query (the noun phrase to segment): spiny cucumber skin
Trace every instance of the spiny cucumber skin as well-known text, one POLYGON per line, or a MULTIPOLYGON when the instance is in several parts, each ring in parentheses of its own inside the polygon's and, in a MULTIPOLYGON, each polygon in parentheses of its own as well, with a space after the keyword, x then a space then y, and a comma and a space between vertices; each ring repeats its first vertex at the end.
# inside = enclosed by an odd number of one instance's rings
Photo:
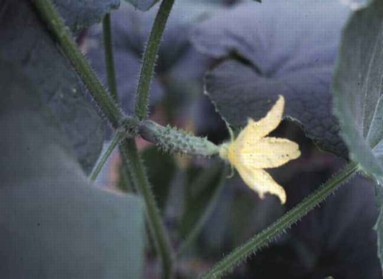
POLYGON ((205 138, 197 137, 187 133, 187 132, 173 128, 169 126, 164 127, 155 123, 154 121, 146 120, 141 122, 139 130, 140 135, 145 139, 155 144, 165 151, 172 153, 179 153, 191 155, 210 156, 217 154, 219 151, 217 146, 205 138))

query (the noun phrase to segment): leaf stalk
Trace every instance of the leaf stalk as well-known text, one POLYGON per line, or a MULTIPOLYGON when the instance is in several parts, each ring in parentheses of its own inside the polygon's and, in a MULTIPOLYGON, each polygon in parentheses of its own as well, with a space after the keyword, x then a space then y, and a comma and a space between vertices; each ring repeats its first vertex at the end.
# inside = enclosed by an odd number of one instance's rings
POLYGON ((341 185, 350 179, 359 169, 357 164, 353 163, 349 163, 346 167, 311 194, 289 211, 286 213, 270 226, 233 251, 212 267, 207 273, 202 276, 203 279, 212 278, 216 279, 221 278, 232 270, 242 262, 243 262, 250 256, 266 246, 289 228, 321 203, 328 197, 341 185))
POLYGON ((110 94, 116 104, 119 103, 119 99, 117 89, 116 77, 114 61, 113 46, 113 42, 111 28, 111 18, 110 14, 106 14, 104 18, 102 23, 103 29, 103 39, 104 43, 105 61, 107 76, 108 85, 110 92, 110 94))
POLYGON ((162 36, 170 13, 174 3, 174 0, 162 0, 158 11, 154 21, 152 27, 143 56, 143 60, 140 72, 139 81, 137 90, 136 95, 136 100, 135 113, 138 118, 142 120, 147 118, 148 113, 149 93, 151 81, 153 75, 158 52, 162 36))

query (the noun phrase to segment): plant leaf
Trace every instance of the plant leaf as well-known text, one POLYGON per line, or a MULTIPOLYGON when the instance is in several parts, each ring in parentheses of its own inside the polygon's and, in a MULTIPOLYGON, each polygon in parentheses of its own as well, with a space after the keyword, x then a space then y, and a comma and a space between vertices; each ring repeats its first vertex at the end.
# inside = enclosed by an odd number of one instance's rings
POLYGON ((42 95, 44 102, 48 104, 70 141, 76 152, 78 159, 85 170, 90 172, 101 150, 104 134, 104 123, 85 96, 86 90, 81 80, 68 61, 62 54, 46 29, 36 16, 30 1, 22 0, 4 1, 0 14, 0 51, 2 58, 22 67, 23 71, 42 95))
POLYGON ((383 24, 383 4, 376 1, 367 8, 355 12, 345 29, 339 55, 339 59, 333 82, 333 91, 335 102, 335 111, 341 125, 343 137, 349 148, 351 157, 356 162, 369 174, 382 181, 383 177, 383 99, 383 92, 381 86, 381 80, 383 76, 383 53, 381 49, 383 45, 383 32, 381 28, 383 24))
POLYGON ((34 84, 26 79, 21 70, 8 63, 0 61, 0 84, 2 89, 0 105, 0 127, 3 132, 0 141, 0 175, 1 179, 0 192, 0 278, 141 278, 143 264, 144 230, 143 205, 139 198, 129 195, 119 195, 92 187, 73 156, 71 146, 65 142, 66 137, 57 127, 47 106, 41 101, 40 96, 34 89, 34 84))
POLYGON ((118 9, 120 4, 120 0, 97 0, 89 1, 67 0, 53 0, 54 3, 62 17, 65 19, 65 23, 70 27, 72 31, 76 33, 81 30, 91 25, 101 21, 105 14, 109 13, 112 9, 118 9))
MULTIPOLYGON (((342 129, 342 135, 350 151, 350 156, 367 174, 375 179, 380 188, 383 182, 383 92, 382 88, 383 64, 383 2, 374 0, 369 6, 355 12, 349 21, 344 31, 342 42, 339 55, 339 59, 333 82, 333 91, 335 103, 335 111, 342 129)), ((383 266, 383 209, 381 205, 381 189, 377 189, 376 203, 380 208, 380 214, 375 228, 378 235, 378 255, 383 266)))
POLYGON ((343 4, 344 4, 348 6, 353 10, 357 10, 361 8, 365 7, 371 3, 373 1, 371 0, 338 0, 343 4))
POLYGON ((192 33, 192 41, 200 51, 216 59, 233 58, 237 59, 223 62, 207 74, 205 86, 207 93, 224 119, 233 126, 241 127, 246 124, 248 117, 256 119, 262 118, 280 94, 286 97, 286 107, 285 116, 301 123, 307 135, 315 141, 321 148, 346 157, 348 152, 338 133, 339 127, 335 117, 331 114, 331 102, 330 85, 341 29, 349 13, 349 9, 336 1, 297 1, 268 1, 261 4, 252 2, 239 5, 200 24, 192 33))

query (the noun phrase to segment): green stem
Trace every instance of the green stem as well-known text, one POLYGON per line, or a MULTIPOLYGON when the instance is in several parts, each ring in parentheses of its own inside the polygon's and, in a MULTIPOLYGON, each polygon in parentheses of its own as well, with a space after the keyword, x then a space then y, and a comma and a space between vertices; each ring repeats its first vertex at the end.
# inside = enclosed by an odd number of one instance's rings
MULTIPOLYGON (((123 114, 111 97, 107 92, 91 68, 87 61, 83 56, 72 39, 71 34, 50 0, 34 0, 34 3, 42 18, 46 21, 62 48, 62 49, 84 81, 95 101, 114 128, 118 129, 123 120, 123 114)), ((156 244, 163 263, 164 271, 164 278, 170 278, 172 273, 172 260, 170 244, 161 221, 159 213, 143 167, 138 154, 134 141, 132 139, 124 141, 120 146, 123 155, 130 165, 130 173, 134 182, 134 186, 140 191, 143 196, 146 203, 149 227, 156 244)), ((157 15, 144 57, 140 80, 140 90, 138 90, 141 101, 139 103, 144 104, 144 107, 138 115, 145 117, 147 113, 146 103, 150 81, 159 44, 167 18, 171 9, 174 0, 164 0, 157 15)))
MULTIPOLYGON (((120 152, 123 158, 123 166, 126 171, 126 177, 131 181, 133 186, 143 197, 145 202, 148 225, 157 250, 162 262, 163 270, 163 278, 171 278, 172 274, 172 255, 170 242, 163 226, 160 214, 143 165, 135 144, 134 139, 126 139, 120 146, 120 152)), ((110 19, 107 15, 103 21, 105 52, 108 77, 108 82, 112 95, 117 103, 119 102, 117 91, 114 68, 114 67, 110 19)))
MULTIPOLYGON (((103 20, 103 36, 105 55, 105 61, 107 76, 108 86, 112 97, 117 104, 121 103, 120 102, 118 94, 114 61, 113 48, 112 36, 111 25, 111 18, 110 14, 106 14, 103 20)), ((127 160, 123 160, 122 164, 121 179, 122 180, 120 184, 121 190, 128 192, 134 192, 132 179, 131 170, 128 164, 127 160)), ((121 128, 124 128, 128 134, 135 135, 130 129, 134 130, 134 127, 139 123, 135 124, 134 118, 124 120, 121 124, 121 128)), ((124 148, 120 144, 119 150, 122 155, 121 149, 124 148)))
MULTIPOLYGON (((147 217, 151 234, 162 262, 163 270, 162 278, 172 278, 172 266, 173 262, 170 242, 164 228, 159 211, 147 178, 146 173, 134 141, 130 139, 125 141, 121 150, 123 156, 129 163, 134 184, 145 200, 147 217)), ((148 112, 148 104, 150 84, 154 70, 155 62, 162 36, 166 23, 175 0, 163 0, 158 11, 155 19, 152 28, 143 57, 136 97, 135 116, 139 119, 146 119, 148 112)))
MULTIPOLYGON (((103 20, 103 36, 105 55, 105 62, 107 75, 108 85, 111 95, 117 105, 118 99, 116 83, 115 74, 113 54, 113 50, 110 19, 110 14, 106 14, 103 20)), ((93 169, 89 177, 93 181, 95 180, 108 159, 112 152, 119 143, 123 139, 124 133, 120 132, 116 132, 109 146, 99 160, 97 164, 93 169)))
POLYGON ((121 132, 116 132, 110 144, 107 149, 103 154, 96 165, 93 169, 89 177, 91 181, 95 181, 98 175, 102 169, 105 164, 107 160, 110 156, 115 148, 125 136, 125 133, 121 132))
POLYGON ((73 65, 76 70, 81 76, 90 93, 99 107, 108 119, 114 128, 118 128, 120 120, 124 117, 121 111, 109 95, 108 95, 106 90, 93 71, 85 58, 82 54, 73 40, 68 28, 50 0, 34 0, 34 3, 42 18, 45 20, 58 41, 62 49, 73 65))
POLYGON ((146 211, 149 229, 157 250, 162 262, 163 270, 162 278, 171 278, 172 274, 172 253, 169 239, 165 231, 157 205, 146 174, 145 170, 133 139, 125 139, 120 149, 124 160, 127 161, 132 175, 132 179, 135 186, 144 199, 146 207, 146 211))
MULTIPOLYGON (((125 160, 123 160, 120 171, 120 175, 119 179, 118 188, 122 191, 128 193, 136 193, 135 189, 133 188, 134 186, 132 178, 131 179, 132 175, 130 173, 130 168, 129 170, 128 162, 125 160)), ((120 148, 120 154, 122 154, 121 149, 121 145, 120 148)))
POLYGON ((137 91, 136 96, 136 103, 135 112, 136 116, 140 119, 146 119, 148 112, 148 104, 150 84, 154 70, 156 60, 159 47, 164 29, 169 15, 175 0, 163 0, 156 15, 143 57, 143 59, 137 91))
POLYGON ((111 18, 110 14, 106 14, 103 20, 103 36, 105 56, 105 61, 107 76, 108 86, 112 97, 115 102, 118 103, 119 101, 117 90, 116 80, 116 76, 114 62, 113 48, 111 26, 111 18))
POLYGON ((285 214, 270 226, 255 236, 243 245, 237 248, 227 256, 217 263, 212 269, 202 276, 202 278, 222 278, 222 276, 228 273, 251 255, 257 252, 262 248, 266 246, 276 237, 284 232, 322 202, 340 186, 353 176, 358 170, 358 166, 354 163, 350 163, 341 171, 339 173, 324 184, 313 193, 285 214))

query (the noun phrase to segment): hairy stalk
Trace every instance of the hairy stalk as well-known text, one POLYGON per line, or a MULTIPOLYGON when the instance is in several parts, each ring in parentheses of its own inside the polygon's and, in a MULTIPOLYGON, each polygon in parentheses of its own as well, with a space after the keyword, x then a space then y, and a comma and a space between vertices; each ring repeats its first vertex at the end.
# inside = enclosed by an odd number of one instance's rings
POLYGON ((144 52, 139 81, 137 90, 136 95, 136 103, 135 112, 136 116, 140 119, 146 119, 148 112, 148 104, 150 84, 154 70, 156 60, 159 47, 164 29, 171 10, 175 0, 162 0, 160 7, 153 23, 152 29, 144 52))
MULTIPOLYGON (((104 45, 105 61, 107 76, 107 80, 110 94, 117 105, 120 103, 117 87, 115 68, 114 62, 113 43, 111 27, 111 15, 107 14, 104 18, 102 23, 103 27, 103 41, 104 45)), ((126 192, 135 192, 132 176, 131 169, 128 164, 127 160, 123 160, 122 165, 122 177, 124 188, 120 189, 126 192)), ((128 118, 128 121, 123 121, 122 125, 129 134, 134 135, 137 134, 132 131, 136 125, 133 118, 130 122, 128 118)), ((122 145, 119 145, 119 151, 122 155, 122 145)), ((121 139, 117 142, 120 143, 121 139)), ((118 135, 116 133, 115 137, 118 135)))
MULTIPOLYGON (((158 207, 148 181, 147 176, 135 143, 132 139, 127 139, 124 143, 121 150, 124 158, 129 164, 134 184, 137 189, 144 198, 146 206, 146 210, 149 227, 154 242, 162 262, 163 271, 162 278, 171 278, 173 261, 172 256, 172 251, 169 239, 162 222, 158 207)), ((141 120, 146 118, 148 113, 148 104, 150 84, 154 70, 156 58, 163 33, 166 23, 175 0, 162 0, 151 30, 144 53, 136 95, 135 116, 141 120)))
MULTIPOLYGON (((126 193, 136 193, 136 191, 134 188, 133 181, 131 177, 129 166, 128 167, 128 162, 125 160, 123 160, 120 171, 120 175, 119 180, 117 187, 122 191, 126 193)), ((122 154, 121 149, 120 150, 120 154, 122 154)))
MULTIPOLYGON (((34 3, 41 16, 47 23, 64 51, 90 91, 95 101, 115 129, 120 128, 124 121, 122 113, 96 76, 72 39, 68 29, 50 0, 34 0, 34 3)), ((170 244, 161 221, 159 213, 143 167, 133 140, 126 140, 120 146, 125 161, 129 162, 129 172, 128 177, 132 177, 134 182, 134 187, 138 189, 143 195, 146 203, 149 227, 157 247, 162 260, 164 272, 164 278, 170 278, 172 273, 172 260, 170 244), (134 172, 138 169, 138 173, 134 172)), ((157 15, 144 57, 144 62, 142 72, 140 79, 141 89, 137 92, 145 92, 139 94, 141 100, 141 104, 145 103, 149 91, 144 89, 149 87, 150 81, 154 66, 159 43, 170 11, 174 0, 164 0, 157 15)), ((140 115, 146 115, 146 106, 142 106, 144 107, 140 115)))
POLYGON ((114 128, 118 128, 120 121, 123 117, 123 115, 121 111, 110 96, 108 95, 106 90, 93 71, 85 58, 82 54, 73 40, 68 28, 50 0, 33 0, 34 3, 41 16, 47 23, 53 33, 60 44, 62 49, 73 65, 76 70, 81 76, 90 93, 99 107, 108 119, 114 128))
POLYGON ((276 237, 284 232, 322 202, 340 186, 353 176, 358 170, 358 166, 354 163, 350 163, 345 168, 297 205, 285 214, 270 226, 255 236, 243 245, 237 248, 227 256, 217 263, 212 269, 202 276, 202 278, 222 278, 222 276, 228 273, 250 256, 269 244, 276 237))
MULTIPOLYGON (((150 232, 156 248, 162 262, 163 270, 163 278, 171 278, 172 274, 172 254, 170 242, 164 228, 158 208, 148 180, 146 174, 145 170, 140 157, 138 153, 134 139, 125 139, 119 148, 123 159, 123 165, 126 176, 130 181, 134 188, 137 191, 141 194, 145 201, 147 220, 150 232)), ((114 69, 110 18, 103 21, 105 51, 108 76, 108 82, 112 95, 117 103, 119 102, 114 69)), ((134 120, 123 121, 122 125, 127 126, 122 130, 134 130, 137 124, 134 120)), ((133 131, 131 134, 135 134, 133 131)))
POLYGON ((110 93, 115 103, 118 103, 119 101, 116 82, 116 78, 114 62, 112 33, 111 30, 111 16, 110 14, 106 14, 104 18, 102 23, 103 27, 103 36, 105 56, 105 61, 107 76, 108 85, 110 93))
MULTIPOLYGON (((134 189, 140 193, 144 199, 146 207, 147 220, 150 232, 163 265, 163 278, 170 278, 172 273, 172 255, 170 243, 162 223, 161 217, 148 181, 143 164, 142 163, 135 144, 134 139, 125 139, 119 148, 123 159, 123 167, 126 175, 134 189)), ((108 82, 111 92, 117 103, 119 102, 114 69, 112 42, 110 20, 110 18, 103 21, 105 52, 108 77, 108 82)), ((124 130, 130 130, 129 125, 133 130, 136 125, 135 121, 128 121, 129 123, 123 122, 123 125, 126 126, 124 130)))
POLYGON ((95 181, 100 172, 105 164, 107 160, 112 153, 115 148, 125 136, 125 133, 121 132, 117 132, 114 136, 106 151, 103 154, 89 176, 89 177, 91 181, 95 181))
POLYGON ((133 139, 126 139, 120 149, 124 160, 128 162, 133 182, 137 191, 141 194, 145 201, 147 218, 150 232, 158 253, 162 261, 163 271, 162 278, 172 278, 172 265, 173 261, 171 248, 169 239, 166 233, 161 219, 160 212, 158 208, 152 191, 142 162, 137 150, 136 145, 133 139))
MULTIPOLYGON (((111 95, 116 103, 118 103, 118 99, 116 83, 114 66, 113 55, 113 51, 111 31, 110 18, 110 14, 107 14, 103 20, 103 37, 105 53, 105 62, 107 75, 108 85, 111 95)), ((115 134, 108 148, 103 154, 89 176, 90 180, 94 181, 97 177, 109 157, 115 148, 120 142, 124 136, 123 132, 118 131, 115 134)))

